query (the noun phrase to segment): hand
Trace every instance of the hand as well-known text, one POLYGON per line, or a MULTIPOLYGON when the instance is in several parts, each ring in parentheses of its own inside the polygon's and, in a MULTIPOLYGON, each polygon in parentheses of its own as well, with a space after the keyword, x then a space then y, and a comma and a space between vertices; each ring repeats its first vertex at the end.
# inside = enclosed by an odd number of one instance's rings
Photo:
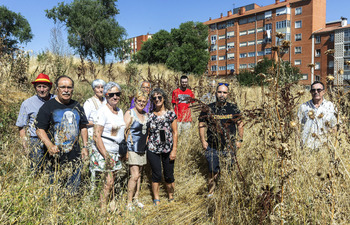
POLYGON ((89 156, 89 152, 88 152, 87 148, 82 148, 81 152, 81 156, 83 160, 88 160, 89 156))
POLYGON ((203 140, 202 145, 202 146, 205 151, 208 147, 208 142, 204 141, 203 140))
POLYGON ((22 146, 26 155, 30 154, 29 153, 28 147, 27 144, 27 139, 21 139, 22 143, 22 146))
POLYGON ((112 169, 114 167, 115 163, 116 162, 112 159, 113 158, 108 155, 105 157, 106 169, 112 169))
POLYGON ((241 147, 242 142, 238 141, 236 141, 236 147, 239 148, 241 147))
POLYGON ((49 154, 52 156, 60 152, 58 146, 54 145, 51 145, 48 149, 49 154))
POLYGON ((170 154, 169 157, 169 158, 171 161, 176 159, 176 150, 173 149, 170 154))

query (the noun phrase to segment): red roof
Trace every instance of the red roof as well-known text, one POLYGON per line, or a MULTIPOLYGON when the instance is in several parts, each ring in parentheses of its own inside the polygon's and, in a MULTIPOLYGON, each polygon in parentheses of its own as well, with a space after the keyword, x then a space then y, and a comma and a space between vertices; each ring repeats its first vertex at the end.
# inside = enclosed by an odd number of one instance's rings
POLYGON ((339 26, 338 26, 323 28, 319 30, 314 32, 314 34, 324 33, 331 32, 337 30, 343 29, 350 28, 350 24, 348 25, 343 27, 339 26))

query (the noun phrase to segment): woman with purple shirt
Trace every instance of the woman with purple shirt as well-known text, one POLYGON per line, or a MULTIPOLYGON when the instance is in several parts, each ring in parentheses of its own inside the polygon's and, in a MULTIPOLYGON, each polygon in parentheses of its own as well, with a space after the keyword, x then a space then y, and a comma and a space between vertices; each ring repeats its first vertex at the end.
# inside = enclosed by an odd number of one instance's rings
MULTIPOLYGON (((147 93, 147 95, 149 95, 151 90, 151 83, 148 81, 143 81, 141 84, 141 90, 147 93)), ((144 109, 145 112, 148 113, 152 110, 152 105, 150 99, 148 99, 147 103, 144 109)), ((131 102, 130 110, 131 109, 135 107, 135 98, 133 98, 131 102)))

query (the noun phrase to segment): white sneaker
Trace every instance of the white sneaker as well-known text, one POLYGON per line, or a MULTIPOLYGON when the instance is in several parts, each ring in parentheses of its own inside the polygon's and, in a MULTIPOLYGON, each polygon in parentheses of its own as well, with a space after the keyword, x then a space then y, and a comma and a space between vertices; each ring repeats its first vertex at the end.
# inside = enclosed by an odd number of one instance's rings
POLYGON ((144 204, 143 204, 136 199, 134 201, 134 205, 138 207, 139 208, 143 209, 144 208, 144 204))

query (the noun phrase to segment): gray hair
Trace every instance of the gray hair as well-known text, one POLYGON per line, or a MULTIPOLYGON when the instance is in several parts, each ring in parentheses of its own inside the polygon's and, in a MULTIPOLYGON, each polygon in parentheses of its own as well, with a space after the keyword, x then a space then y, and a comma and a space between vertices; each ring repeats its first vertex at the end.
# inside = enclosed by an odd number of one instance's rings
POLYGON ((123 90, 121 88, 117 83, 113 82, 108 82, 104 87, 103 93, 105 97, 106 95, 106 93, 111 89, 114 87, 117 87, 120 92, 123 90))
POLYGON ((93 81, 91 85, 92 87, 92 89, 94 89, 98 86, 100 86, 100 85, 104 87, 106 84, 107 83, 103 80, 101 79, 97 79, 93 81))

